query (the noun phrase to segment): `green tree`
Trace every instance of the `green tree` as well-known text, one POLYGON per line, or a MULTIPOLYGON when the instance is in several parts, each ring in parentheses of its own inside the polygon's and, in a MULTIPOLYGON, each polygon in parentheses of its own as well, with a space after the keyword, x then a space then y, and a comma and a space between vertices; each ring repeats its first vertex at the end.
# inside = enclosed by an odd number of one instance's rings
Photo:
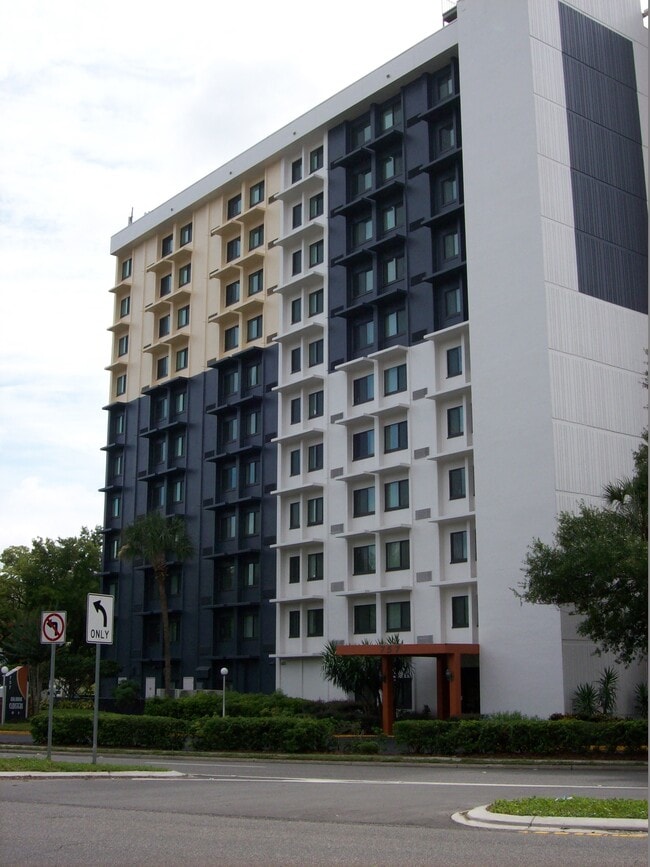
POLYGON ((84 527, 77 537, 51 539, 35 538, 30 546, 11 546, 0 553, 0 646, 8 664, 29 664, 32 696, 38 703, 51 649, 40 643, 40 619, 42 610, 63 610, 67 612, 66 644, 57 650, 57 680, 61 682, 68 697, 76 695, 79 691, 92 686, 94 676, 92 648, 85 642, 87 594, 98 590, 102 536, 99 527, 91 531, 84 527))
POLYGON ((171 658, 169 628, 169 611, 167 593, 168 566, 173 555, 180 561, 189 558, 193 552, 193 547, 182 518, 176 516, 167 518, 157 512, 151 512, 139 518, 131 525, 125 528, 122 533, 123 545, 119 553, 120 558, 129 559, 141 558, 151 566, 160 600, 164 669, 164 686, 167 696, 171 695, 171 658))
POLYGON ((608 485, 603 492, 608 507, 600 509, 581 505, 577 514, 562 512, 559 516, 553 546, 536 539, 530 545, 525 560, 524 579, 516 593, 522 601, 571 607, 571 613, 582 616, 578 632, 594 641, 599 651, 613 652, 618 662, 627 666, 636 659, 647 657, 648 643, 648 516, 647 493, 648 448, 646 433, 642 444, 635 454, 635 472, 633 477, 608 485))

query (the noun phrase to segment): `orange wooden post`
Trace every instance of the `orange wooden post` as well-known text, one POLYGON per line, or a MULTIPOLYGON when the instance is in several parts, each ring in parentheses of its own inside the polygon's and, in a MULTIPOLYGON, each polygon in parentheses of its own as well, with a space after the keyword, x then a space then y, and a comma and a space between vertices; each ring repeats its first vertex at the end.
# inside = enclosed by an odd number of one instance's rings
POLYGON ((393 657, 386 655, 381 655, 381 662, 382 686, 382 728, 385 735, 392 735, 394 718, 394 701, 393 678, 393 657))
POLYGON ((461 698, 461 655, 457 651, 448 656, 448 666, 451 674, 450 687, 450 700, 449 711, 451 716, 460 717, 462 709, 461 698))

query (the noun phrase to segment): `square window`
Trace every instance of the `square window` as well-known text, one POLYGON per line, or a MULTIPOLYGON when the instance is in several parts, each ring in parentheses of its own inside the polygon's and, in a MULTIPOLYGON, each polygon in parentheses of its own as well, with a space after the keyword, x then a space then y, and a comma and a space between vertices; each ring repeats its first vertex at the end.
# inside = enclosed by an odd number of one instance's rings
POLYGON ((350 229, 351 233, 351 243, 352 247, 357 247, 362 245, 371 240, 373 236, 373 223, 371 215, 366 215, 352 222, 350 229))
POLYGON ((374 346, 374 338, 375 332, 373 319, 365 319, 352 324, 352 341, 354 352, 360 352, 374 346))
POLYGON ((405 334, 406 330, 406 311, 404 307, 396 310, 390 311, 383 315, 382 320, 383 338, 387 339, 399 336, 405 334))
POLYGON ((319 289, 310 293, 308 297, 308 314, 310 317, 323 312, 324 306, 324 294, 323 289, 319 289))
POLYGON ((309 366, 311 367, 323 362, 323 355, 324 343, 323 338, 309 343, 308 350, 309 366))
POLYGON ((371 140, 371 131, 370 118, 367 116, 353 123, 350 130, 350 144, 352 149, 360 147, 371 140))
POLYGON ((161 298, 171 293, 172 289, 172 280, 171 273, 162 277, 160 281, 160 285, 159 294, 161 298))
POLYGON ((292 253, 292 275, 296 275, 302 272, 302 250, 297 250, 292 253))
POLYGON ((300 637, 300 610, 289 610, 289 627, 288 638, 296 638, 300 637))
POLYGON ((118 357, 122 356, 127 354, 128 350, 128 339, 129 341, 128 335, 124 335, 118 339, 118 357))
POLYGON ((263 291, 263 270, 261 269, 252 273, 248 277, 248 295, 251 296, 259 293, 263 291))
POLYGON ((318 637, 323 636, 324 625, 323 608, 317 609, 307 609, 307 633, 308 637, 318 637))
POLYGON ((307 559, 307 581, 322 580, 324 576, 324 561, 323 552, 309 553, 307 559))
POLYGON ((464 417, 463 406, 458 406, 447 409, 447 437, 451 438, 464 435, 464 417))
POLYGON ((399 541, 387 542, 385 546, 386 571, 392 571, 408 569, 410 565, 410 551, 409 540, 401 540, 399 541))
POLYGON ((291 324, 295 324, 301 321, 302 315, 302 299, 299 297, 292 300, 291 305, 291 324))
POLYGON ((264 181, 260 181, 254 185, 250 188, 249 199, 249 203, 250 207, 252 207, 263 202, 264 198, 264 181))
POLYGON ((177 314, 177 327, 180 328, 185 327, 189 325, 190 317, 190 308, 188 304, 178 309, 177 314))
POLYGON ((324 194, 321 192, 309 198, 309 220, 314 219, 324 214, 324 194))
POLYGON ((191 262, 186 265, 182 266, 179 270, 179 278, 178 285, 183 286, 189 284, 191 281, 191 262))
POLYGON ((451 598, 452 614, 452 628, 469 628, 469 599, 467 595, 462 596, 455 596, 451 598))
POLYGON ((249 235, 249 250, 252 250, 262 245, 264 241, 264 226, 260 225, 250 230, 249 235))
POLYGON ((289 583, 300 583, 300 556, 294 555, 289 557, 288 562, 289 570, 289 583))
POLYGON ((166 336, 170 333, 170 315, 168 314, 160 317, 158 325, 158 335, 160 339, 166 336))
POLYGON ((376 569, 375 544, 353 547, 353 575, 374 573, 376 569))
POLYGON ((308 451, 308 471, 310 472, 322 469, 324 457, 323 444, 319 443, 309 446, 308 451))
POLYGON ((382 110, 380 114, 380 130, 383 132, 392 128, 400 123, 402 115, 400 102, 396 101, 382 110))
POLYGON ((291 476, 295 476, 300 474, 301 462, 301 454, 300 449, 294 449, 296 450, 291 450, 289 455, 290 473, 291 476))
POLYGON ((180 246, 184 246, 191 242, 192 238, 192 224, 190 223, 180 228, 180 236, 179 240, 180 242, 180 246))
POLYGON ((296 347, 291 350, 290 357, 290 367, 291 373, 295 373, 301 370, 301 347, 296 347))
POLYGON ((398 228, 403 225, 404 219, 404 207, 402 201, 392 203, 382 208, 380 213, 382 234, 385 234, 398 228))
POLYGON ((173 235, 168 235, 162 239, 161 246, 161 252, 163 257, 168 255, 172 253, 173 249, 173 235))
POLYGON ((307 500, 307 522, 308 526, 319 525, 323 523, 323 497, 315 497, 307 500))
POLYGON ((467 562, 467 531, 450 532, 450 541, 451 557, 450 562, 453 563, 467 562))
POLYGON ((301 398, 299 397, 291 400, 290 405, 290 423, 293 424, 299 423, 301 419, 301 398))
POLYGON ((324 411, 324 393, 322 390, 310 393, 308 397, 308 418, 311 419, 322 416, 324 411))
POLYGON ((464 467, 449 469, 449 500, 466 498, 466 484, 465 469, 464 467))
POLYGON ((227 218, 231 219, 237 216, 241 213, 242 207, 242 198, 241 194, 238 194, 228 200, 227 207, 227 218))
POLYGON ((227 351, 234 349, 239 345, 239 326, 235 325, 225 330, 224 335, 224 350, 227 351))
POLYGON ((446 353, 447 375, 448 378, 454 377, 462 374, 462 350, 460 346, 449 349, 446 353))
POLYGON ((292 161, 291 168, 291 182, 295 183, 302 179, 302 158, 292 161))
POLYGON ((309 246, 309 266, 313 267, 323 262, 324 260, 324 240, 319 240, 309 246))
POLYGON ((385 511, 397 510, 409 507, 409 484, 408 479, 404 479, 385 483, 384 488, 384 505, 385 511))
POLYGON ((386 603, 386 631, 390 632, 403 631, 409 631, 411 627, 410 622, 410 603, 407 601, 403 602, 392 602, 386 603))
POLYGON ((302 223, 302 203, 295 204, 292 209, 292 228, 298 228, 302 223))
POLYGON ((375 486, 357 489, 353 491, 353 517, 360 517, 375 514, 375 486))
POLYGON ((126 296, 120 300, 119 315, 121 319, 129 315, 130 311, 130 296, 126 296))
POLYGON ((247 342, 262 338, 263 322, 262 314, 247 321, 247 342))
POLYGON ((407 367, 405 363, 384 370, 384 395, 388 395, 405 391, 407 387, 407 367))
POLYGON ((376 604, 364 604, 362 605, 355 605, 353 610, 354 634, 371 634, 376 632, 376 604))
POLYGON ((379 170, 380 182, 384 183, 394 178, 402 173, 402 152, 396 151, 384 155, 379 158, 379 170))
POLYGON ((319 146, 319 147, 311 151, 309 157, 309 171, 312 173, 323 167, 324 161, 324 151, 323 146, 319 146))
POLYGON ((374 291, 374 277, 372 265, 365 265, 352 271, 350 279, 351 283, 350 288, 352 300, 374 291))
POLYGON ((188 348, 184 348, 176 351, 175 367, 176 371, 188 368, 188 348))
POLYGON ((122 262, 121 269, 121 279, 124 280, 130 278, 132 275, 132 258, 128 258, 122 262))
POLYGON ((390 424, 384 426, 384 452, 387 453, 408 448, 408 426, 406 421, 402 421, 390 424))
POLYGON ((368 374, 353 380, 353 404, 356 405, 368 402, 374 399, 374 374, 368 374))
POLYGON ((239 301, 240 297, 240 281, 238 280, 226 285, 225 292, 225 301, 227 307, 239 301))
POLYGON ((169 360, 167 356, 165 356, 158 359, 156 365, 156 378, 159 379, 163 378, 167 376, 169 371, 169 360))
POLYGON ((386 286, 398 280, 403 278, 404 272, 404 259, 402 254, 394 254, 383 259, 381 264, 382 286, 386 286))
POLYGON ((436 138, 437 152, 439 155, 456 147, 456 137, 454 120, 451 118, 440 123, 436 129, 436 138))
POLYGON ((360 167, 356 167, 351 171, 350 178, 350 196, 353 198, 364 194, 372 188, 372 173, 369 163, 360 167))
POLYGON ((374 455, 374 429, 369 429, 353 434, 352 443, 352 457, 353 461, 370 457, 374 455))
POLYGON ((293 502, 289 504, 289 529, 296 529, 300 527, 300 519, 301 505, 299 501, 297 502, 293 502))

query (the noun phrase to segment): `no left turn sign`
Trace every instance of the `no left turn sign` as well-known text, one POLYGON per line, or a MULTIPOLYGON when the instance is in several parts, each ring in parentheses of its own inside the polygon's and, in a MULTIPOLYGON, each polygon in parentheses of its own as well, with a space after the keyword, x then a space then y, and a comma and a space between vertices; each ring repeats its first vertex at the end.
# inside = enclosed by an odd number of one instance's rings
POLYGON ((53 612, 42 612, 41 619, 41 624, 40 643, 45 644, 65 644, 66 622, 66 611, 55 611, 53 612))

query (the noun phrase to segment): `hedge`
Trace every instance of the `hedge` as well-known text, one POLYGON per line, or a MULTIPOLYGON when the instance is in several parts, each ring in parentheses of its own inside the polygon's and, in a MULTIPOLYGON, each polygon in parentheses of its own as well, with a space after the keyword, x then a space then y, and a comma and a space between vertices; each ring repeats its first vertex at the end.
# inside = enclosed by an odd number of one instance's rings
POLYGON ((239 751, 293 753, 326 752, 332 749, 331 726, 328 722, 302 717, 281 717, 277 716, 264 718, 224 717, 217 716, 195 721, 192 728, 192 744, 195 749, 209 751, 239 751))
MULTIPOLYGON (((104 747, 132 748, 170 750, 180 750, 184 748, 189 732, 189 725, 186 721, 161 717, 127 716, 120 714, 100 713, 98 719, 97 743, 104 747)), ((59 746, 70 745, 92 745, 93 716, 87 712, 58 711, 53 714, 52 743, 59 746)), ((31 730, 33 739, 36 744, 47 744, 48 724, 48 714, 42 713, 31 718, 31 730)))
POLYGON ((474 754, 493 755, 503 754, 526 755, 587 755, 595 751, 609 753, 619 752, 640 753, 647 750, 647 725, 645 721, 633 720, 618 720, 606 722, 592 722, 570 719, 551 721, 521 719, 507 722, 494 720, 428 721, 397 721, 394 726, 395 741, 412 753, 428 755, 470 755, 474 754))

